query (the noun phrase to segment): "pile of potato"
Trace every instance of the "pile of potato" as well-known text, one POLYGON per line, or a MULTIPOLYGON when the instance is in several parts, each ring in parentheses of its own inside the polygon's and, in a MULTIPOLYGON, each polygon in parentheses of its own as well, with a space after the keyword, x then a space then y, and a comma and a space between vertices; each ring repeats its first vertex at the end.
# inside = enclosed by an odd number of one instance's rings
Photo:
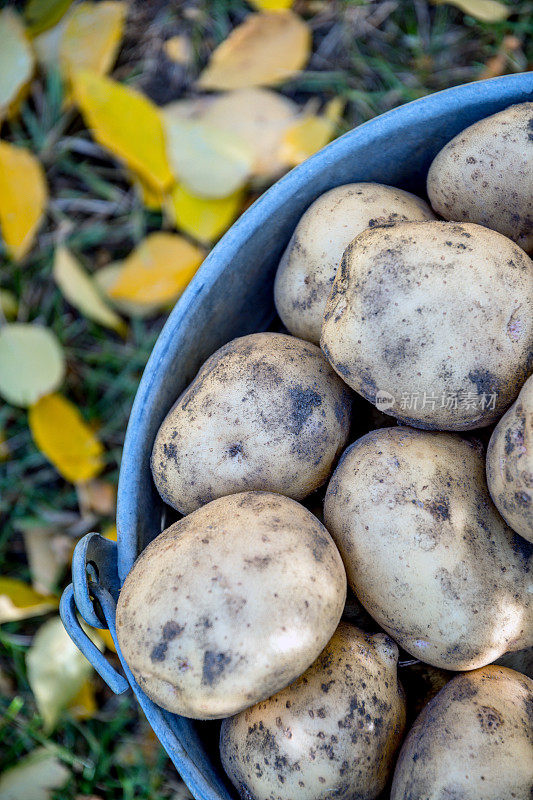
POLYGON ((225 772, 244 800, 372 800, 386 791, 392 800, 530 800, 533 783, 532 679, 526 675, 524 650, 533 644, 532 562, 533 522, 533 377, 533 262, 525 251, 533 249, 533 103, 523 103, 472 125, 445 146, 429 169, 427 190, 431 205, 403 190, 367 182, 340 186, 319 197, 303 215, 282 258, 275 281, 275 303, 287 333, 257 333, 231 341, 211 356, 165 418, 151 454, 153 478, 163 500, 183 515, 144 550, 125 581, 117 606, 117 632, 121 650, 142 690, 165 709, 197 719, 221 719, 220 752, 225 772), (407 695, 398 679, 398 658, 407 695))

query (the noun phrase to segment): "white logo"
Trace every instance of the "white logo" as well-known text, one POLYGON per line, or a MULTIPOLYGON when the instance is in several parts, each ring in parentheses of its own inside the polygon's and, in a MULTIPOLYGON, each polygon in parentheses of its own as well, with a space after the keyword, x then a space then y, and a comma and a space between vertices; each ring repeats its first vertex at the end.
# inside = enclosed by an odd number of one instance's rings
POLYGON ((378 390, 376 394, 375 406, 376 406, 378 410, 384 412, 392 408, 395 404, 395 397, 386 391, 382 390, 378 390))

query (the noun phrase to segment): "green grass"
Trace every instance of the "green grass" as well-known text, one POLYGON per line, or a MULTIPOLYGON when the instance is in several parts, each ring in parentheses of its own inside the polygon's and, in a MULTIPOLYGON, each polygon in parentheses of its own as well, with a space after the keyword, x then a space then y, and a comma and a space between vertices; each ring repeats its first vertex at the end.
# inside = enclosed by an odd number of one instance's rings
MULTIPOLYGON (((40 232, 37 245, 21 267, 13 264, 0 252, 1 286, 17 295, 20 321, 36 320, 53 328, 65 348, 69 366, 63 391, 96 427, 106 449, 106 478, 116 483, 126 423, 139 379, 165 318, 132 321, 124 339, 79 316, 63 299, 51 277, 53 249, 62 237, 90 271, 127 254, 149 231, 161 228, 161 216, 145 210, 121 167, 91 140, 74 111, 63 108, 63 86, 54 72, 45 80, 37 80, 18 120, 2 129, 3 137, 33 150, 45 165, 51 196, 47 223, 40 232)), ((507 65, 507 71, 522 71, 533 62, 533 1, 509 3, 514 13, 504 22, 487 26, 447 6, 433 7, 422 1, 371 2, 338 0, 320 4, 299 0, 295 8, 307 18, 313 31, 313 54, 308 69, 281 89, 302 104, 317 94, 322 102, 338 94, 347 101, 343 131, 393 107, 435 91, 479 77, 489 59, 498 52, 506 35, 516 36, 522 43, 507 65)), ((72 770, 71 781, 56 797, 72 800, 80 795, 149 800, 170 796, 173 772, 160 749, 145 751, 145 731, 130 697, 115 698, 97 678, 99 711, 93 720, 78 723, 65 713, 52 735, 45 736, 27 680, 23 658, 42 619, 20 623, 10 623, 0 628, 0 665, 6 686, 0 692, 0 770, 14 764, 31 749, 43 743, 55 749, 72 770)), ((250 10, 245 0, 214 0, 148 3, 137 0, 132 6, 126 35, 115 73, 120 80, 136 83, 159 103, 195 92, 194 81, 210 52, 250 10), (162 51, 162 40, 178 32, 189 36, 195 50, 195 63, 189 70, 169 65, 162 51)), ((18 522, 29 517, 37 521, 78 510, 75 488, 64 482, 32 443, 25 410, 0 405, 0 426, 9 447, 10 458, 0 465, 0 572, 30 579, 18 522)), ((100 518, 94 525, 101 528, 110 520, 100 518)))

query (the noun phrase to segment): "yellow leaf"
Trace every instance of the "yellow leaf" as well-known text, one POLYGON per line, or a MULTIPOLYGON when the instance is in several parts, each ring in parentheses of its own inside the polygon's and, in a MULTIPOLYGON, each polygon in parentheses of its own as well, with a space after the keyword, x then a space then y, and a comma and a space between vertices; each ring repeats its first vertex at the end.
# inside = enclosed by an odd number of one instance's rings
POLYGON ((124 162, 156 190, 165 191, 173 182, 173 176, 167 159, 162 121, 157 108, 149 99, 133 89, 90 71, 86 70, 72 73, 73 96, 96 140, 124 162))
POLYGON ((58 606, 58 600, 55 596, 41 594, 24 582, 18 579, 0 576, 0 624, 11 621, 19 620, 47 613, 58 606))
POLYGON ((53 270, 54 277, 64 296, 72 305, 88 318, 123 334, 126 329, 125 323, 105 301, 91 276, 87 273, 79 262, 66 247, 61 246, 56 249, 53 270))
POLYGON ((277 11, 289 9, 293 6, 294 0, 249 0, 250 4, 260 11, 277 11))
POLYGON ((117 653, 116 648, 113 639, 109 630, 105 629, 94 629, 94 631, 108 650, 117 653))
POLYGON ((64 16, 71 5, 73 0, 29 0, 24 9, 24 17, 28 31, 33 37, 55 26, 64 16))
POLYGON ((200 76, 198 83, 202 89, 234 89, 255 86, 276 85, 297 73, 306 63, 309 57, 311 48, 311 33, 306 23, 290 10, 272 12, 267 11, 250 14, 242 24, 235 28, 226 40, 218 46, 211 56, 209 63, 200 76))
POLYGON ((164 192, 156 190, 139 175, 132 171, 130 171, 130 176, 132 183, 140 197, 145 207, 152 211, 160 211, 163 207, 165 196, 164 192))
POLYGON ((52 796, 57 796, 56 790, 66 783, 70 774, 68 770, 59 760, 52 749, 47 747, 35 748, 29 755, 17 761, 16 765, 6 770, 0 777, 0 800, 51 800, 52 796))
POLYGON ((19 323, 11 323, 0 328, 0 394, 11 404, 24 407, 33 404, 42 396, 55 390, 63 380, 65 368, 64 356, 59 342, 51 330, 38 325, 19 323))
POLYGON ((203 251, 179 235, 161 232, 157 232, 147 236, 141 244, 125 259, 116 281, 109 291, 112 297, 123 300, 148 303, 165 303, 176 299, 183 291, 193 276, 204 257, 203 251))
POLYGON ((41 223, 48 199, 48 193, 44 173, 39 162, 28 150, 0 141, 0 226, 3 238, 7 248, 15 260, 21 260, 31 247, 35 235, 41 223))
POLYGON ((92 431, 84 421, 79 411, 73 404, 60 394, 49 394, 42 398, 29 409, 29 425, 36 446, 52 463, 65 479, 73 483, 89 480, 99 474, 103 468, 103 447, 92 431))
POLYGON ((238 214, 243 202, 244 194, 241 189, 227 197, 218 199, 206 199, 193 195, 181 184, 176 184, 169 197, 169 204, 171 215, 176 226, 202 243, 208 244, 217 239, 231 224, 238 214))
POLYGON ((8 290, 0 289, 0 310, 6 319, 12 319, 16 317, 18 310, 18 302, 14 294, 8 290))
POLYGON ((181 65, 186 65, 190 63, 193 55, 190 40, 186 37, 182 35, 177 35, 165 41, 164 46, 165 53, 169 59, 181 65))
POLYGON ((127 8, 126 4, 120 0, 104 0, 98 3, 82 2, 75 6, 66 23, 59 46, 59 63, 65 76, 69 78, 74 70, 91 70, 100 75, 106 74, 114 63, 122 37, 124 21, 127 8))
POLYGON ((79 690, 76 694, 70 701, 67 706, 72 716, 79 720, 91 719, 95 714, 97 710, 94 685, 90 679, 86 679, 81 686, 79 690))
POLYGON ((281 150, 282 156, 290 165, 296 165, 304 161, 327 144, 333 133, 334 127, 330 121, 321 116, 308 116, 293 124, 286 132, 283 139, 281 150))
POLYGON ((163 116, 165 126, 169 159, 176 179, 183 183, 190 192, 208 198, 216 198, 227 197, 245 184, 251 173, 253 161, 253 153, 247 143, 237 136, 201 122, 173 118, 166 112, 163 116))
POLYGON ((107 526, 107 528, 103 531, 102 536, 112 541, 117 541, 117 527, 115 523, 111 525, 107 526))
POLYGON ((511 8, 502 3, 497 0, 432 0, 433 4, 440 5, 445 4, 454 6, 465 13, 481 21, 490 23, 505 20, 511 12, 511 8))
POLYGON ((299 107, 291 100, 276 92, 266 88, 253 87, 227 92, 216 96, 201 114, 201 121, 210 126, 245 141, 253 154, 252 172, 254 176, 267 180, 273 180, 289 166, 280 157, 280 146, 285 131, 296 119, 299 107))
MULTIPOLYGON (((34 56, 23 25, 15 11, 8 7, 3 9, 0 13, 0 123, 13 103, 15 103, 19 95, 32 77, 34 66, 34 56)), ((0 164, 0 172, 2 168, 0 164)))
POLYGON ((56 69, 59 59, 59 49, 63 33, 72 10, 67 10, 65 16, 55 25, 51 28, 42 32, 34 38, 32 43, 37 61, 45 70, 56 69))
MULTIPOLYGON (((55 725, 60 714, 76 696, 92 673, 92 668, 90 664, 67 634, 59 617, 54 617, 40 626, 26 655, 28 679, 46 730, 51 731, 55 725)), ((84 626, 96 645, 103 649, 100 642, 88 627, 84 626)))
POLYGON ((150 303, 134 302, 111 297, 110 292, 122 270, 122 262, 113 262, 98 270, 94 275, 95 281, 100 289, 110 300, 122 314, 131 317, 145 318, 157 316, 161 313, 162 309, 166 309, 169 303, 150 303))

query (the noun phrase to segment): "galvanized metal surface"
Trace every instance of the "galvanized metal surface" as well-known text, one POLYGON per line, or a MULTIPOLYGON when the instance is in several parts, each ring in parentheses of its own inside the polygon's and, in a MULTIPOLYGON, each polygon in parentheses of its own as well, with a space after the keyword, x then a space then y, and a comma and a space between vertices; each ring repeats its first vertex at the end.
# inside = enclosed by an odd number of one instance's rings
POLYGON ((149 461, 155 435, 163 417, 209 355, 231 338, 267 328, 273 317, 272 285, 279 258, 300 216, 315 198, 332 187, 355 181, 378 181, 424 195, 426 174, 431 161, 446 142, 470 124, 515 103, 533 101, 533 72, 459 86, 405 105, 371 121, 346 134, 279 181, 248 210, 213 249, 172 312, 154 348, 138 390, 128 426, 119 481, 118 504, 118 545, 91 533, 78 544, 73 562, 73 586, 66 588, 60 611, 67 631, 114 691, 121 692, 131 686, 153 729, 197 800, 228 800, 236 796, 219 769, 214 741, 205 748, 199 729, 212 739, 213 728, 173 715, 155 706, 138 686, 121 655, 114 630, 115 602, 123 581, 139 553, 164 527, 165 508, 151 481, 149 461), (114 670, 80 627, 75 607, 89 624, 111 629, 126 679, 114 670))

